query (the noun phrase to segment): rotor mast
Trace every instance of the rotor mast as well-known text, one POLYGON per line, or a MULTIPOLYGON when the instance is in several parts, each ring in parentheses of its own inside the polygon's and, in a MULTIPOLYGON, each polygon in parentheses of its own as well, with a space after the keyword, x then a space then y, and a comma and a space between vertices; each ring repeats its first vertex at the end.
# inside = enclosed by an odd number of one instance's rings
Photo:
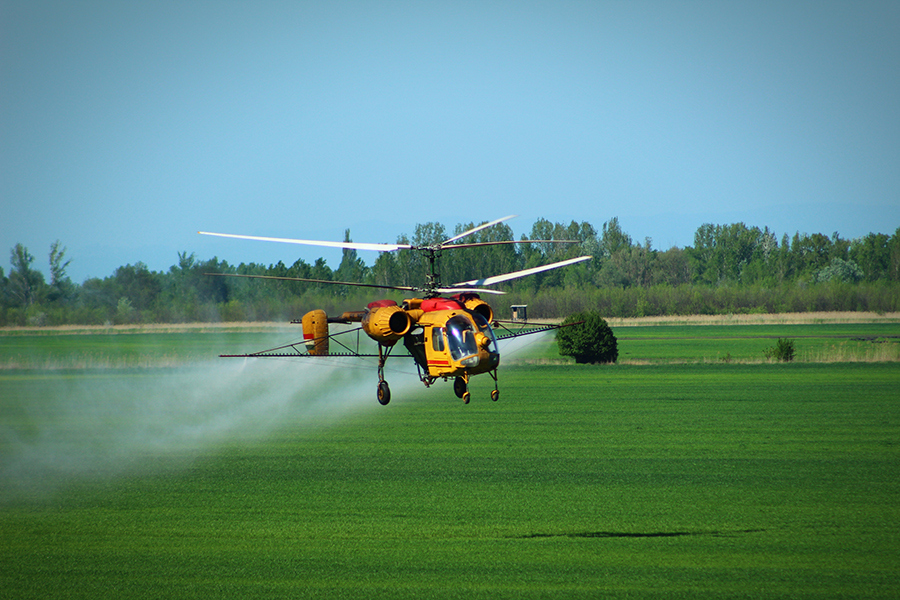
POLYGON ((430 298, 439 296, 442 294, 438 291, 442 286, 441 278, 439 270, 439 261, 442 251, 442 244, 431 246, 418 248, 429 262, 429 271, 426 275, 425 290, 425 297, 430 298))

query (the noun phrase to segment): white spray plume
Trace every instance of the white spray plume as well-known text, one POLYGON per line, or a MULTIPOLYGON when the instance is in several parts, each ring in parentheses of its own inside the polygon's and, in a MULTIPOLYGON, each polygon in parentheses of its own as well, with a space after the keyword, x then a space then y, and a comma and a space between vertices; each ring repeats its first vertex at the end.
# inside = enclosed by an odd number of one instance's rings
MULTIPOLYGON (((41 379, 47 388, 43 400, 21 408, 25 414, 0 424, 0 501, 25 498, 42 499, 69 482, 181 467, 227 443, 255 440, 284 428, 321 428, 353 413, 390 409, 377 404, 375 362, 351 358, 322 359, 265 359, 223 360, 170 369, 147 369, 138 371, 98 370, 72 375, 48 373, 41 379)), ((422 395, 411 359, 399 356, 387 364, 393 399, 422 395)), ((500 341, 501 366, 528 355, 527 347, 546 340, 547 332, 500 341)))
MULTIPOLYGON (((278 429, 324 427, 354 412, 391 409, 379 406, 375 395, 377 380, 374 365, 356 358, 284 360, 276 359, 224 360, 178 368, 120 372, 116 370, 85 372, 74 377, 47 373, 47 398, 23 408, 26 414, 0 426, 0 500, 20 498, 44 498, 65 483, 157 469, 177 468, 225 443, 262 438, 278 429)), ((402 371, 390 380, 394 399, 416 393, 418 381, 402 371)))
POLYGON ((551 341, 550 338, 556 333, 552 330, 535 333, 498 341, 498 347, 501 357, 501 365, 524 359, 540 351, 541 348, 551 341))

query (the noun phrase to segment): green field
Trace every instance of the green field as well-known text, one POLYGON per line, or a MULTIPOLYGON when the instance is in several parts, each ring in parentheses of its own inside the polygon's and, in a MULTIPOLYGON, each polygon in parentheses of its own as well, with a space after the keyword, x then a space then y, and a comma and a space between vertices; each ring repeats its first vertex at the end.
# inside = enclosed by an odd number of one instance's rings
MULTIPOLYGON (((490 378, 472 380, 473 403, 464 407, 447 384, 426 390, 400 369, 390 373, 395 400, 381 408, 374 399, 374 373, 355 364, 314 367, 287 361, 200 360, 225 342, 247 342, 197 332, 158 337, 111 339, 0 336, 0 357, 9 358, 15 346, 62 365, 74 355, 103 358, 117 368, 3 369, 0 378, 0 598, 150 597, 155 598, 466 598, 897 598, 900 587, 900 362, 750 364, 764 346, 789 333, 802 344, 895 344, 893 325, 867 331, 835 329, 764 330, 642 327, 617 329, 621 353, 635 363, 607 366, 540 364, 555 359, 547 338, 512 354, 500 377, 501 401, 489 402, 490 378), (118 351, 154 365, 173 355, 178 366, 133 366, 118 351), (749 362, 723 362, 724 353, 749 362)), ((263 343, 284 333, 258 333, 263 343)))

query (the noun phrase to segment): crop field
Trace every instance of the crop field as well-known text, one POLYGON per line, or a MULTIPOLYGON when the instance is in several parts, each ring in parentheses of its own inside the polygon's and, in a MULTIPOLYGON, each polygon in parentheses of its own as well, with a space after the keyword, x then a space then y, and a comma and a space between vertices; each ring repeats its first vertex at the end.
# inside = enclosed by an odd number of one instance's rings
POLYGON ((573 365, 559 359, 550 336, 504 351, 499 402, 489 402, 490 378, 472 380, 472 404, 463 406, 446 383, 427 390, 401 365, 388 372, 395 398, 386 408, 376 404, 374 370, 351 360, 312 365, 304 361, 213 359, 215 353, 265 348, 293 335, 290 329, 51 335, 17 332, 0 336, 0 598, 152 597, 157 598, 898 598, 900 589, 900 363, 894 356, 900 334, 897 323, 617 326, 621 365, 573 365), (761 353, 779 337, 796 339, 798 358, 794 363, 767 363, 761 353))

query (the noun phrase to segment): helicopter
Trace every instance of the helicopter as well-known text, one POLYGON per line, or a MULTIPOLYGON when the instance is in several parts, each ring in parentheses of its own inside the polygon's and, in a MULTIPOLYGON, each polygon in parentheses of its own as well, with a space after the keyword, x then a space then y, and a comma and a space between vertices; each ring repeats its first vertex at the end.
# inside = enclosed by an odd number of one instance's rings
POLYGON ((419 379, 428 388, 438 380, 453 380, 454 393, 466 404, 470 403, 469 381, 472 376, 487 373, 493 378, 494 388, 490 393, 491 401, 499 400, 497 369, 501 360, 497 341, 561 328, 551 324, 513 331, 494 320, 493 308, 480 296, 506 294, 488 286, 586 261, 593 257, 587 255, 500 275, 442 285, 438 261, 445 250, 504 244, 547 243, 577 243, 577 240, 512 240, 466 243, 458 241, 472 234, 516 217, 510 215, 474 227, 441 242, 425 245, 336 242, 205 232, 198 234, 228 238, 386 252, 405 250, 419 252, 426 260, 429 267, 422 286, 400 286, 260 275, 210 273, 206 275, 292 281, 399 290, 415 295, 399 304, 393 299, 381 299, 368 303, 365 309, 330 317, 321 309, 310 310, 296 324, 302 325, 303 341, 247 354, 223 354, 222 357, 264 358, 269 357, 331 357, 346 356, 378 358, 376 398, 381 405, 387 405, 391 398, 390 387, 384 376, 385 363, 400 341, 415 362, 419 379), (377 355, 360 351, 359 338, 360 330, 377 343, 377 355), (359 323, 359 327, 330 332, 329 325, 359 323), (345 341, 347 334, 356 332, 356 345, 345 341), (343 351, 331 352, 331 341, 340 346, 343 351), (498 335, 499 326, 506 330, 498 335))

